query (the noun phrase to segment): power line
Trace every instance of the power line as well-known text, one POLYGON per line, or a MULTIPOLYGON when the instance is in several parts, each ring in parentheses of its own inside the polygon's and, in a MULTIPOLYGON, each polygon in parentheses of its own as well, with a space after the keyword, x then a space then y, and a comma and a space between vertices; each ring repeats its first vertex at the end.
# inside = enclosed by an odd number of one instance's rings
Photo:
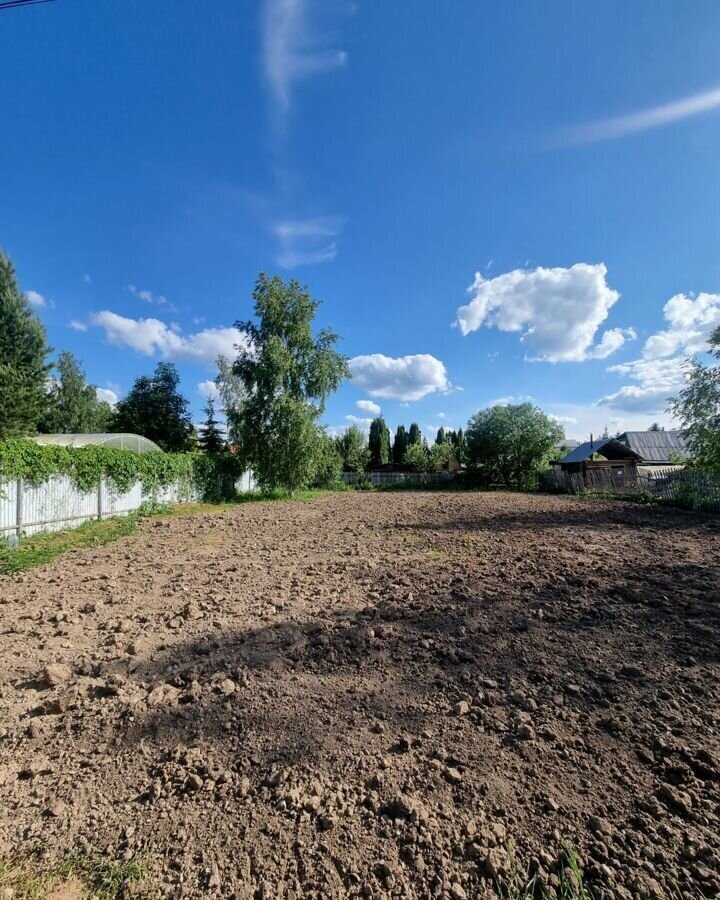
POLYGON ((38 5, 44 3, 54 2, 54 0, 0 0, 0 12, 1 10, 23 6, 38 5))

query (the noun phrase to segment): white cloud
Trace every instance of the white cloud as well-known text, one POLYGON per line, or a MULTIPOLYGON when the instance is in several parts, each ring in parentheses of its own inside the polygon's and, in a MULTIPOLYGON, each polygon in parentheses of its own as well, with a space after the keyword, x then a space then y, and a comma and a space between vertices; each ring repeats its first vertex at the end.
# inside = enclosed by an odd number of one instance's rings
POLYGON ((219 400, 219 391, 216 383, 212 380, 206 380, 201 382, 197 386, 198 392, 207 400, 219 400))
POLYGON ((559 135, 560 142, 566 144, 586 144, 613 139, 667 125, 677 121, 719 108, 720 104, 720 88, 716 87, 710 90, 694 94, 681 99, 617 117, 608 118, 564 129, 559 135))
POLYGON ((138 289, 135 285, 130 284, 127 289, 136 297, 146 303, 163 307, 168 311, 176 313, 177 309, 164 295, 156 295, 151 291, 138 289))
POLYGON ((635 336, 633 329, 611 329, 603 333, 599 342, 594 344, 598 331, 621 294, 609 286, 606 279, 607 271, 605 264, 578 263, 568 268, 538 268, 531 270, 517 269, 487 280, 478 272, 468 291, 472 296, 470 303, 457 309, 457 324, 464 336, 483 327, 495 327, 504 332, 522 332, 521 342, 534 352, 533 361, 561 362, 605 358, 635 336))
POLYGON ((96 395, 98 400, 106 402, 113 408, 116 406, 119 399, 117 392, 109 388, 102 388, 96 387, 96 395))
POLYGON ((147 356, 157 355, 164 358, 201 363, 213 363, 220 354, 234 359, 237 352, 234 345, 246 345, 247 337, 236 328, 209 328, 193 334, 183 335, 177 326, 169 326, 156 318, 132 319, 107 310, 92 314, 91 323, 104 329, 107 341, 115 346, 128 347, 147 356))
POLYGON ((362 417, 358 417, 354 415, 350 414, 345 416, 346 421, 350 423, 351 425, 355 425, 365 430, 369 430, 371 424, 373 420, 372 418, 362 417))
POLYGON ((549 414, 549 418, 553 419, 557 423, 561 425, 578 425, 578 420, 576 417, 572 416, 559 415, 549 414))
POLYGON ((516 405, 531 402, 529 403, 535 402, 535 398, 531 395, 506 395, 494 399, 488 402, 487 406, 490 407, 499 406, 516 405))
POLYGON ((80 332, 84 332, 88 330, 88 326, 83 322, 79 320, 70 320, 69 327, 75 330, 80 332))
POLYGON ((269 90, 278 116, 283 117, 290 110, 292 89, 296 82, 314 74, 331 71, 345 64, 347 57, 346 52, 328 48, 321 32, 310 16, 311 4, 308 0, 263 0, 261 19, 262 65, 269 90))
POLYGON ((355 406, 358 409, 376 416, 381 413, 381 406, 374 402, 369 400, 361 400, 356 402, 355 406))
POLYGON ((410 355, 398 358, 387 357, 381 354, 373 354, 354 357, 349 362, 352 377, 356 384, 367 391, 372 397, 391 398, 403 401, 416 401, 433 392, 449 392, 452 388, 444 363, 429 354, 410 355))
POLYGON ((321 216, 312 218, 284 220, 272 224, 272 232, 278 242, 277 264, 284 268, 291 269, 304 265, 317 264, 331 261, 336 258, 338 250, 336 239, 342 229, 343 221, 340 216, 321 216))
POLYGON ((612 373, 625 376, 634 383, 624 385, 618 390, 600 399, 598 404, 630 411, 660 414, 666 409, 669 398, 677 393, 684 383, 683 365, 686 356, 707 349, 707 341, 713 329, 720 325, 720 294, 703 293, 694 298, 681 294, 676 295, 669 299, 664 307, 664 316, 669 327, 647 338, 639 359, 615 365, 607 370, 612 373))
POLYGON ((43 308, 48 305, 45 297, 41 294, 32 290, 28 290, 26 294, 27 299, 30 304, 38 308, 43 308))
POLYGON ((82 279, 85 284, 90 285, 92 284, 92 279, 90 275, 86 273, 87 274, 84 274, 82 279))

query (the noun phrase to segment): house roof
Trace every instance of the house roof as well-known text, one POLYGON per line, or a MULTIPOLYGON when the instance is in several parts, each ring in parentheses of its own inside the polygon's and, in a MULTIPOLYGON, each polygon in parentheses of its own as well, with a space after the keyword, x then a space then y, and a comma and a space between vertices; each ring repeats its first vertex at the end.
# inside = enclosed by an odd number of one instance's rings
POLYGON ((582 462, 597 453, 609 460, 634 460, 639 461, 642 456, 617 439, 613 438, 595 440, 581 444, 560 460, 561 464, 582 462))
POLYGON ((580 444, 580 442, 574 439, 564 439, 559 441, 554 445, 555 449, 559 450, 564 449, 571 450, 577 448, 580 444))
POLYGON ((689 449, 681 431, 629 431, 620 435, 618 439, 624 443, 642 457, 645 462, 652 463, 664 463, 671 464, 676 457, 685 457, 689 456, 689 449))

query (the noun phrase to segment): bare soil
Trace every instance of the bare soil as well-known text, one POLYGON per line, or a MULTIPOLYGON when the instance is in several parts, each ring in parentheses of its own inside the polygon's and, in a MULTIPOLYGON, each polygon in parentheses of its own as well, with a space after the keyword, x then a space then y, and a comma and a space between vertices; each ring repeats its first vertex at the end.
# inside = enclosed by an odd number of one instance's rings
POLYGON ((298 503, 252 503, 216 514, 147 520, 138 535, 103 547, 75 552, 41 569, 0 581, 0 859, 37 848, 48 863, 86 847, 117 860, 144 859, 150 866, 144 895, 183 897, 290 898, 488 898, 529 870, 537 887, 559 897, 566 847, 575 849, 594 897, 715 897, 720 891, 720 520, 615 502, 511 494, 349 493, 298 503))

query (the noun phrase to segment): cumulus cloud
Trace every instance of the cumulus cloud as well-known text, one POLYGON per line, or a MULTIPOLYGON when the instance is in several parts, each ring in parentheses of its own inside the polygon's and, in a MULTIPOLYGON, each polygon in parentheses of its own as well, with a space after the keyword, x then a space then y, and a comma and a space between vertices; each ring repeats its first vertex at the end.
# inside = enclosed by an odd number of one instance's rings
POLYGON ((483 327, 495 327, 503 332, 521 332, 521 342, 533 352, 532 361, 571 362, 605 358, 635 336, 633 329, 610 329, 595 343, 598 330, 621 295, 607 284, 607 270, 604 264, 578 263, 568 268, 537 268, 533 270, 517 269, 486 280, 479 272, 468 291, 473 299, 457 310, 457 324, 464 336, 483 327))
POLYGON ((68 326, 74 330, 81 332, 84 332, 88 330, 88 326, 83 322, 79 320, 71 320, 68 326))
POLYGON ((686 356, 707 349, 707 341, 714 328, 720 326, 720 294, 703 293, 695 297, 679 294, 669 299, 664 307, 664 317, 669 326, 646 339, 640 358, 609 367, 609 372, 627 377, 632 383, 624 385, 618 390, 600 399, 597 403, 635 412, 660 413, 667 407, 668 399, 677 393, 684 383, 683 365, 686 356))
POLYGON ((219 400, 219 390, 214 380, 206 380, 201 382, 197 386, 198 392, 207 400, 219 400))
POLYGON ((364 430, 369 430, 371 424, 373 420, 372 418, 364 417, 360 417, 350 414, 345 416, 346 421, 352 425, 355 425, 364 430))
POLYGON ((96 387, 96 395, 99 401, 107 402, 113 409, 117 405, 119 398, 117 392, 109 388, 102 388, 96 387))
POLYGON ((322 216, 311 218, 284 220, 273 223, 271 230, 278 243, 278 251, 276 257, 277 264, 288 270, 299 266, 329 262, 336 258, 338 251, 336 238, 342 229, 343 221, 340 216, 322 216))
POLYGON ((38 308, 43 308, 48 305, 46 300, 44 296, 38 292, 32 290, 28 290, 26 294, 27 299, 30 304, 38 308))
POLYGON ((355 405, 357 409, 371 414, 377 417, 381 412, 381 406, 374 402, 369 400, 359 400, 355 405))
POLYGON ((696 93, 674 101, 658 105, 624 115, 600 120, 566 128, 558 136, 561 144, 585 144, 614 139, 660 127, 694 116, 720 108, 720 86, 709 90, 696 93))
POLYGON ((558 415, 550 414, 549 417, 557 423, 561 425, 574 425, 578 424, 578 419, 572 416, 558 415))
POLYGON ((282 118, 290 110, 293 86, 299 81, 312 75, 333 70, 344 65, 348 55, 343 51, 328 47, 325 37, 311 14, 312 3, 307 0, 264 0, 261 13, 262 68, 277 117, 282 118))
POLYGON ((91 315, 91 322, 105 331, 106 340, 115 346, 128 347, 147 356, 158 356, 168 359, 181 360, 199 363, 213 363, 220 354, 232 358, 236 355, 235 345, 247 345, 247 336, 235 328, 210 328, 184 336, 178 326, 169 325, 155 318, 132 319, 106 310, 91 315))
POLYGON ((452 389, 445 366, 441 361, 429 354, 410 355, 398 358, 394 358, 379 354, 356 356, 348 362, 354 382, 369 393, 373 397, 396 399, 403 401, 415 401, 435 392, 447 392, 452 389))

